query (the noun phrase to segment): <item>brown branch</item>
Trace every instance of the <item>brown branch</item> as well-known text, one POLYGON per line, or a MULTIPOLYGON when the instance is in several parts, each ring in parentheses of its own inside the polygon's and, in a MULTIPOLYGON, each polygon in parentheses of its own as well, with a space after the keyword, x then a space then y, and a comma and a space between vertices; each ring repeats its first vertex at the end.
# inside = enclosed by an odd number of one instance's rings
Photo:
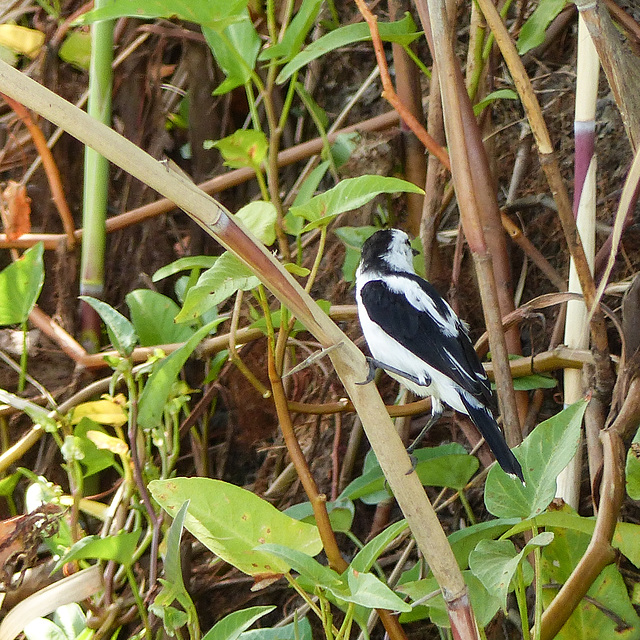
POLYGON ((388 69, 382 41, 377 26, 377 16, 373 15, 363 0, 355 0, 361 14, 367 23, 371 33, 372 41, 383 87, 382 97, 386 99, 399 114, 402 119, 430 153, 436 156, 447 169, 451 169, 449 157, 445 149, 434 140, 404 104, 400 100, 393 86, 388 69))
POLYGON ((579 234, 577 230, 571 204, 565 184, 560 172, 559 165, 540 106, 531 83, 513 42, 494 4, 489 0, 478 0, 479 5, 494 36, 513 79, 527 116, 538 148, 540 163, 555 201, 569 251, 574 262, 587 308, 592 315, 590 329, 597 369, 598 387, 603 389, 612 388, 613 384, 612 373, 609 365, 607 331, 601 309, 596 304, 596 288, 579 234))
POLYGON ((540 640, 551 640, 557 635, 603 569, 614 561, 616 555, 611 543, 624 496, 624 446, 619 434, 611 429, 607 429, 601 434, 604 456, 604 469, 600 494, 600 506, 592 538, 582 558, 557 595, 543 613, 540 630, 540 640))
POLYGON ((53 201, 57 209, 65 231, 68 249, 72 249, 75 245, 76 241, 74 234, 74 221, 65 196, 59 171, 45 137, 38 125, 32 119, 28 111, 22 104, 3 94, 3 98, 21 120, 27 128, 41 159, 49 184, 53 201))

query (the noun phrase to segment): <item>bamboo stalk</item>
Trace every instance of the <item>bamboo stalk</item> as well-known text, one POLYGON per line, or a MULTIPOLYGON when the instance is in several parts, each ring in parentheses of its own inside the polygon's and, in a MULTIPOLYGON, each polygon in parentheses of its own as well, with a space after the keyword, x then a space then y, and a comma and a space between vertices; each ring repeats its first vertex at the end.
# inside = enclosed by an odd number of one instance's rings
MULTIPOLYGON (((83 225, 85 236, 81 251, 80 294, 100 298, 104 289, 104 268, 106 237, 105 221, 107 212, 109 181, 109 161, 90 147, 86 147, 84 162, 83 225)), ((87 110, 90 116, 107 125, 111 123, 111 109, 113 46, 113 19, 91 24, 91 51, 89 75, 89 92, 87 110)), ((89 351, 98 351, 100 344, 100 325, 97 313, 82 300, 81 305, 81 329, 82 341, 89 351)), ((109 4, 106 0, 95 0, 95 8, 99 9, 109 4)))
MULTIPOLYGON (((579 15, 576 92, 574 127, 575 147, 574 176, 574 212, 576 216, 576 224, 592 273, 595 254, 596 161, 594 156, 595 142, 595 115, 599 74, 599 59, 583 19, 579 15)), ((567 303, 564 343, 570 348, 585 349, 589 346, 587 311, 584 301, 573 300, 567 303)), ((576 510, 579 506, 582 462, 582 437, 574 457, 558 477, 556 495, 576 510)), ((566 407, 581 398, 584 392, 582 373, 573 369, 567 369, 564 373, 564 403, 566 407)), ((570 259, 569 292, 581 292, 575 261, 570 259)))

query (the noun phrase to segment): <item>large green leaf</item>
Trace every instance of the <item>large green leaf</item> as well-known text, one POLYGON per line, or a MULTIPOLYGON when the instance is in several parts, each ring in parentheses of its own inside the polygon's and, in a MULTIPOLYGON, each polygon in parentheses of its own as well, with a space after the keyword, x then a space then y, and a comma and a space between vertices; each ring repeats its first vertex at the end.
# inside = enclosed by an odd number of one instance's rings
POLYGON ((518 518, 512 518, 508 519, 499 519, 482 522, 455 531, 447 537, 461 570, 467 568, 470 554, 481 540, 496 539, 510 529, 514 525, 523 521, 518 518))
POLYGON ((196 285, 189 289, 182 309, 176 318, 176 322, 190 322, 207 312, 240 290, 246 291, 257 287, 260 281, 247 266, 229 252, 226 252, 220 256, 213 266, 201 275, 196 285))
MULTIPOLYGON (((548 510, 532 519, 521 521, 504 533, 504 537, 510 537, 527 530, 534 524, 538 527, 555 527, 564 528, 592 536, 595 526, 595 519, 591 517, 581 517, 565 504, 561 510, 548 510)), ((640 568, 640 525, 632 523, 618 522, 612 540, 612 546, 617 549, 638 568, 640 568)))
POLYGON ((103 301, 87 296, 80 296, 80 299, 84 301, 88 304, 99 314, 106 326, 111 341, 113 346, 121 356, 128 357, 132 352, 135 346, 138 342, 138 336, 132 323, 115 309, 103 301))
POLYGON ((98 21, 118 18, 127 16, 148 19, 161 18, 177 18, 204 26, 220 29, 242 18, 242 14, 248 4, 248 0, 229 0, 223 1, 199 0, 112 0, 107 6, 90 11, 77 20, 79 24, 88 24, 98 21))
POLYGON ((338 185, 327 191, 314 197, 305 204, 291 208, 290 212, 305 219, 310 222, 302 231, 308 231, 317 227, 326 225, 343 212, 349 211, 364 205, 381 193, 395 193, 399 192, 418 193, 423 194, 423 190, 409 182, 397 178, 369 175, 342 180, 338 185))
POLYGON ((533 431, 514 451, 522 466, 527 486, 515 481, 497 465, 493 466, 488 475, 485 487, 485 505, 492 514, 498 517, 508 518, 512 517, 531 518, 543 512, 555 496, 557 476, 566 466, 575 454, 579 442, 582 419, 587 405, 586 400, 580 400, 539 425, 533 431))
POLYGON ((217 319, 200 329, 182 346, 167 357, 156 363, 140 397, 138 417, 138 424, 144 429, 150 429, 160 425, 165 406, 173 385, 180 371, 199 343, 220 323, 222 319, 217 319))
POLYGON ((228 483, 207 478, 176 478, 171 480, 157 480, 150 483, 149 488, 154 498, 169 514, 174 515, 186 500, 190 501, 184 526, 201 542, 222 559, 250 575, 272 575, 287 572, 291 565, 271 554, 254 548, 270 542, 276 542, 308 555, 316 555, 323 549, 317 528, 284 515, 269 503, 248 491, 228 483))
MULTIPOLYGON (((361 22, 344 26, 334 30, 315 41, 298 54, 282 69, 277 78, 279 84, 286 82, 294 73, 312 61, 333 50, 358 42, 370 40, 371 36, 368 24, 361 22)), ((392 23, 378 22, 379 33, 383 41, 392 42, 407 45, 420 37, 421 32, 417 31, 415 23, 408 12, 403 19, 392 23)))
MULTIPOLYGON (((413 453, 417 461, 416 472, 422 483, 428 486, 441 486, 459 489, 463 486, 478 468, 478 461, 474 456, 470 456, 460 444, 450 443, 436 447, 422 448, 413 453)), ((347 498, 353 500, 359 498, 368 504, 375 504, 390 496, 386 485, 386 481, 377 461, 374 458, 372 463, 361 476, 352 481, 343 491, 340 498, 347 498)))
MULTIPOLYGON (((640 638, 640 619, 630 601, 627 589, 622 576, 615 565, 610 565, 604 569, 588 590, 586 599, 582 600, 556 637, 559 640, 601 640, 606 639, 635 640, 640 638)), ((565 583, 585 552, 590 540, 590 535, 571 530, 554 528, 555 540, 542 551, 541 576, 543 584, 561 585, 565 583)), ((546 608, 558 591, 552 589, 542 589, 543 607, 546 608)))
POLYGON ((26 321, 38 298, 44 282, 44 268, 43 257, 44 247, 43 242, 39 242, 32 247, 25 251, 21 257, 0 272, 0 325, 20 324, 26 321))
POLYGON ((524 558, 536 547, 541 547, 550 544, 554 536, 552 532, 543 532, 532 538, 518 554, 511 540, 483 540, 479 542, 475 550, 469 555, 469 565, 472 572, 484 585, 488 592, 499 600, 501 607, 506 610, 507 593, 512 589, 512 581, 520 564, 524 562, 523 567, 525 571, 525 584, 529 584, 533 578, 533 572, 530 565, 524 558))
POLYGON ((249 16, 248 10, 244 9, 241 20, 225 28, 221 33, 214 28, 203 26, 203 34, 213 53, 217 63, 227 78, 214 90, 213 95, 223 95, 237 87, 245 84, 250 80, 261 44, 261 40, 249 16))
POLYGON ((171 299, 158 292, 147 289, 138 289, 127 294, 125 299, 130 311, 132 321, 140 340, 140 344, 145 347, 157 345, 186 342, 196 331, 186 324, 175 324, 174 319, 180 311, 180 307, 171 299))

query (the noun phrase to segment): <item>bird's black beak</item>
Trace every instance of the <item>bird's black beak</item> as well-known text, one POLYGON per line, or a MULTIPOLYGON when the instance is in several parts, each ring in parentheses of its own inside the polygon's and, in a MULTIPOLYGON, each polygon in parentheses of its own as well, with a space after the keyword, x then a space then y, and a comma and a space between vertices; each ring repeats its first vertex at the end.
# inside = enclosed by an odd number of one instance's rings
POLYGON ((413 249, 412 248, 412 252, 413 256, 416 256, 420 254, 419 250, 413 249))

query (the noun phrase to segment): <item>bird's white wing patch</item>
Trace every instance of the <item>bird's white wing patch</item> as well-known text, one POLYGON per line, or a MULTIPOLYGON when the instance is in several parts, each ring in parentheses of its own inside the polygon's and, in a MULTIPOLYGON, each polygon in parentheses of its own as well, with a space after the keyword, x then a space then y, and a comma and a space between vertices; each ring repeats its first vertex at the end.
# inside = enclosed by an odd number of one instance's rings
POLYGON ((418 283, 411 279, 398 275, 392 275, 387 277, 384 281, 391 291, 404 295, 408 302, 417 310, 428 314, 440 327, 445 335, 452 337, 458 335, 459 331, 456 321, 456 317, 447 303, 443 300, 446 311, 444 316, 432 297, 423 290, 418 283))

